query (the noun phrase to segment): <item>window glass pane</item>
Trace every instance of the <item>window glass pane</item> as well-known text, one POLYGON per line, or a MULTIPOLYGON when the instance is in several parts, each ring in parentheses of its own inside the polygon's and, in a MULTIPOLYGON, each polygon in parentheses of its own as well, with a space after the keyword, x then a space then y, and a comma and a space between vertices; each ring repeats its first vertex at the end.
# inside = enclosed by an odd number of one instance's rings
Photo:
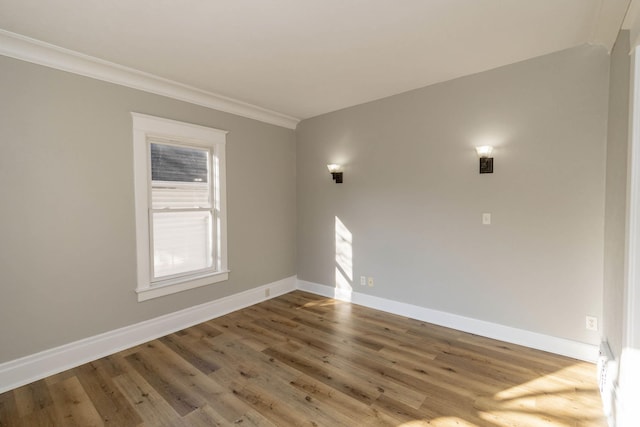
POLYGON ((210 166, 208 150, 189 147, 181 147, 157 143, 150 143, 152 187, 152 209, 207 207, 211 206, 209 171, 210 166))
POLYGON ((212 240, 211 236, 212 218, 210 212, 196 211, 198 212, 165 212, 153 213, 153 239, 154 261, 154 274, 156 278, 209 268, 213 266, 212 240))

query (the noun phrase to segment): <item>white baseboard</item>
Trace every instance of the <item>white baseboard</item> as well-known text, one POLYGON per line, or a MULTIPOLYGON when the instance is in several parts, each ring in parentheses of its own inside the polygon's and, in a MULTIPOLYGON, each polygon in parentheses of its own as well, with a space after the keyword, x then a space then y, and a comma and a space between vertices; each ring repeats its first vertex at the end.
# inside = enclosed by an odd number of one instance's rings
POLYGON ((378 297, 360 293, 353 292, 303 280, 298 280, 298 289, 320 295, 346 301, 387 312, 490 338, 591 362, 596 362, 598 358, 598 346, 556 337, 458 315, 378 297))
POLYGON ((603 341, 600 346, 597 370, 598 379, 598 383, 602 401, 603 411, 610 427, 615 427, 615 408, 617 401, 617 396, 619 392, 617 384, 618 370, 618 363, 607 341, 603 341))
POLYGON ((565 339, 545 335, 404 303, 355 292, 350 292, 315 283, 299 280, 293 276, 253 289, 128 326, 0 364, 0 393, 5 392, 43 378, 183 329, 298 289, 324 296, 352 302, 360 305, 491 338, 592 362, 598 359, 598 347, 565 339), (270 296, 266 297, 266 289, 270 289, 270 296))
POLYGON ((138 323, 27 356, 0 364, 0 394, 29 383, 117 352, 229 313, 292 291, 296 289, 296 275, 246 291, 138 323), (270 296, 266 297, 267 288, 270 292, 270 296))

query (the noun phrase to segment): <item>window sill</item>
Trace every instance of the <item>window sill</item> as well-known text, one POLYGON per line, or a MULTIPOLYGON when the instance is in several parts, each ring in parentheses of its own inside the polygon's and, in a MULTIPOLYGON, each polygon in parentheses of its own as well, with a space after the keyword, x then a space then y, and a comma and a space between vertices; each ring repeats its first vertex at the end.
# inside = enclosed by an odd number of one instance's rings
POLYGON ((138 296, 138 302, 146 301, 147 300, 172 294, 179 292, 196 288, 228 280, 229 271, 227 269, 226 271, 211 273, 193 279, 189 279, 182 281, 158 284, 155 284, 145 288, 140 288, 136 289, 138 296))

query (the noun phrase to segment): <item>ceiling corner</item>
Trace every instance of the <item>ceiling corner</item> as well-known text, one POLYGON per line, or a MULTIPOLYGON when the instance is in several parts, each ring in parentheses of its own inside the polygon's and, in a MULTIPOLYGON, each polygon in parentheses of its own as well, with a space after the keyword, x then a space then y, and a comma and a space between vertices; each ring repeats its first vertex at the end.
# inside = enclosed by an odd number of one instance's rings
POLYGON ((594 17, 590 40, 590 44, 605 46, 610 52, 616 40, 632 0, 600 0, 600 7, 594 17))

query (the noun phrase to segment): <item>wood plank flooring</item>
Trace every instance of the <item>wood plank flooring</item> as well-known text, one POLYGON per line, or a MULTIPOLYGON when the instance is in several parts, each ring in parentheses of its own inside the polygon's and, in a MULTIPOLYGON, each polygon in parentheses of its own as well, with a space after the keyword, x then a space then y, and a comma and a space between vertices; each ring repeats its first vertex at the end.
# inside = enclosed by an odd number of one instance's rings
POLYGON ((605 427, 593 364, 496 341, 322 297, 296 291, 127 350, 0 395, 0 427, 9 426, 329 426, 594 426, 605 427))

